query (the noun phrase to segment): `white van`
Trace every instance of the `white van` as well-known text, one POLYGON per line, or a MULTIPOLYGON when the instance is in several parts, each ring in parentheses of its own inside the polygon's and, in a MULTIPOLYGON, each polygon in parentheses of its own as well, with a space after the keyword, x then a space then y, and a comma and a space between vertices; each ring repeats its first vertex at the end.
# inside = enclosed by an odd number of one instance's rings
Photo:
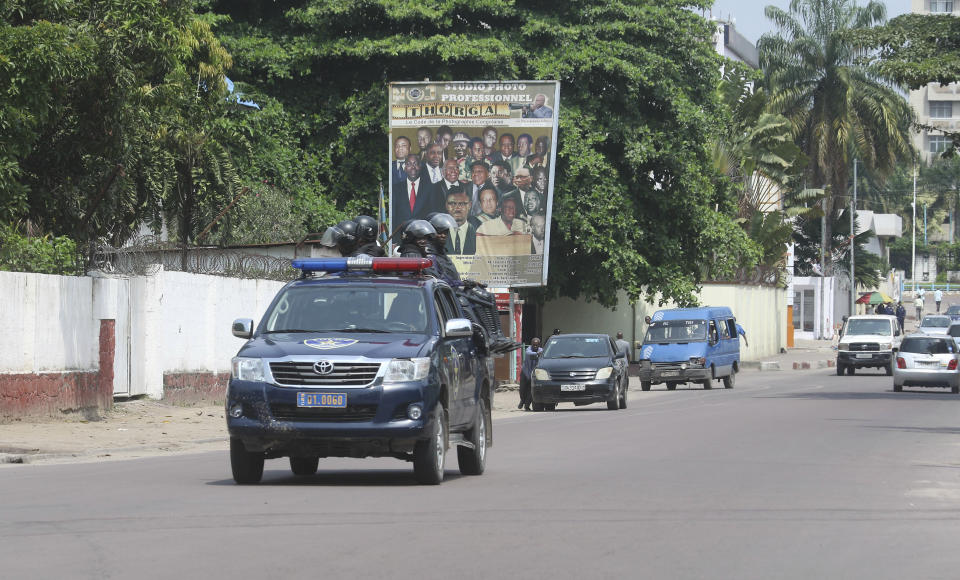
POLYGON ((883 369, 887 375, 892 375, 895 354, 899 349, 901 341, 901 334, 896 317, 891 315, 858 315, 848 317, 844 323, 840 334, 836 366, 837 375, 847 374, 852 376, 857 368, 872 367, 883 369))

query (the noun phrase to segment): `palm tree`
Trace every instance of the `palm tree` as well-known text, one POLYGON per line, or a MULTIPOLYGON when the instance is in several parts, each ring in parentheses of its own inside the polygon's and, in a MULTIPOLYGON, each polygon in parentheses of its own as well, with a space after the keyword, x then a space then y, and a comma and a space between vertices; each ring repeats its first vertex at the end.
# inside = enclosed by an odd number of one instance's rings
MULTIPOLYGON (((832 240, 831 226, 843 204, 835 204, 835 196, 846 194, 853 156, 869 170, 880 176, 889 175, 899 159, 915 155, 908 135, 913 112, 891 80, 859 62, 865 53, 850 37, 850 31, 869 28, 885 21, 884 3, 872 0, 862 7, 849 0, 791 0, 789 12, 773 6, 766 6, 765 15, 778 27, 780 35, 766 34, 757 43, 772 110, 790 119, 794 137, 810 160, 804 177, 808 187, 822 188, 827 192, 821 202, 826 218, 826 240, 832 240)), ((827 273, 832 272, 832 255, 828 252, 827 273)))

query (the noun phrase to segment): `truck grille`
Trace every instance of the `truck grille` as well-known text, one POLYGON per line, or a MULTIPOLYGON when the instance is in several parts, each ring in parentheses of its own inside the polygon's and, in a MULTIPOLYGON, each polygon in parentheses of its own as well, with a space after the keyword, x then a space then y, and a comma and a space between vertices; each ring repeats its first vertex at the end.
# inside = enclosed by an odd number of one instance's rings
POLYGON ((271 403, 270 408, 272 416, 277 420, 331 422, 348 422, 371 421, 375 417, 377 410, 377 405, 349 405, 345 408, 304 408, 298 407, 294 404, 287 404, 271 403))
POLYGON ((270 362, 271 372, 276 382, 281 385, 296 386, 362 386, 372 383, 378 373, 381 363, 367 363, 337 362, 333 363, 333 370, 327 374, 321 374, 314 369, 315 361, 297 361, 293 362, 270 362))
POLYGON ((874 342, 870 343, 864 342, 859 342, 855 343, 850 343, 850 351, 858 351, 862 352, 871 351, 879 351, 879 343, 874 342))
MULTIPOLYGON (((652 363, 652 368, 658 370, 669 370, 682 371, 681 364, 685 364, 678 362, 666 362, 664 363, 652 363)), ((692 366, 687 363, 687 367, 692 366)))

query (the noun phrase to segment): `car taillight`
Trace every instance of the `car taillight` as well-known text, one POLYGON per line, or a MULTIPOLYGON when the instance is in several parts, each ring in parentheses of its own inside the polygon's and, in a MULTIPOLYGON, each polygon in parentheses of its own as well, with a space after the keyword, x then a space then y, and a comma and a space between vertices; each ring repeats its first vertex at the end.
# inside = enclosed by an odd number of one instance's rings
MULTIPOLYGON (((901 357, 897 357, 897 368, 901 369, 905 369, 906 368, 905 359, 901 357)), ((955 363, 955 359, 953 362, 955 363)))
POLYGON ((957 359, 951 359, 948 364, 947 370, 956 370, 957 368, 957 359))

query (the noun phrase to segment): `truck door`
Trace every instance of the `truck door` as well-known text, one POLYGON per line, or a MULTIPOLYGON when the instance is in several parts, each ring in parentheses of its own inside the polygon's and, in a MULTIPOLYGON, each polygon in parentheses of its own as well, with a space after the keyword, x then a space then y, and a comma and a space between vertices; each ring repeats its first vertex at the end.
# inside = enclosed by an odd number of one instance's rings
MULTIPOLYGON (((472 337, 442 337, 443 348, 442 353, 447 359, 444 363, 450 370, 450 381, 448 385, 450 400, 450 424, 461 425, 468 423, 473 417, 474 413, 476 386, 476 371, 475 367, 476 349, 472 337)), ((436 303, 441 314, 442 326, 446 326, 446 321, 456 318, 462 318, 451 289, 439 288, 436 292, 436 303)))

